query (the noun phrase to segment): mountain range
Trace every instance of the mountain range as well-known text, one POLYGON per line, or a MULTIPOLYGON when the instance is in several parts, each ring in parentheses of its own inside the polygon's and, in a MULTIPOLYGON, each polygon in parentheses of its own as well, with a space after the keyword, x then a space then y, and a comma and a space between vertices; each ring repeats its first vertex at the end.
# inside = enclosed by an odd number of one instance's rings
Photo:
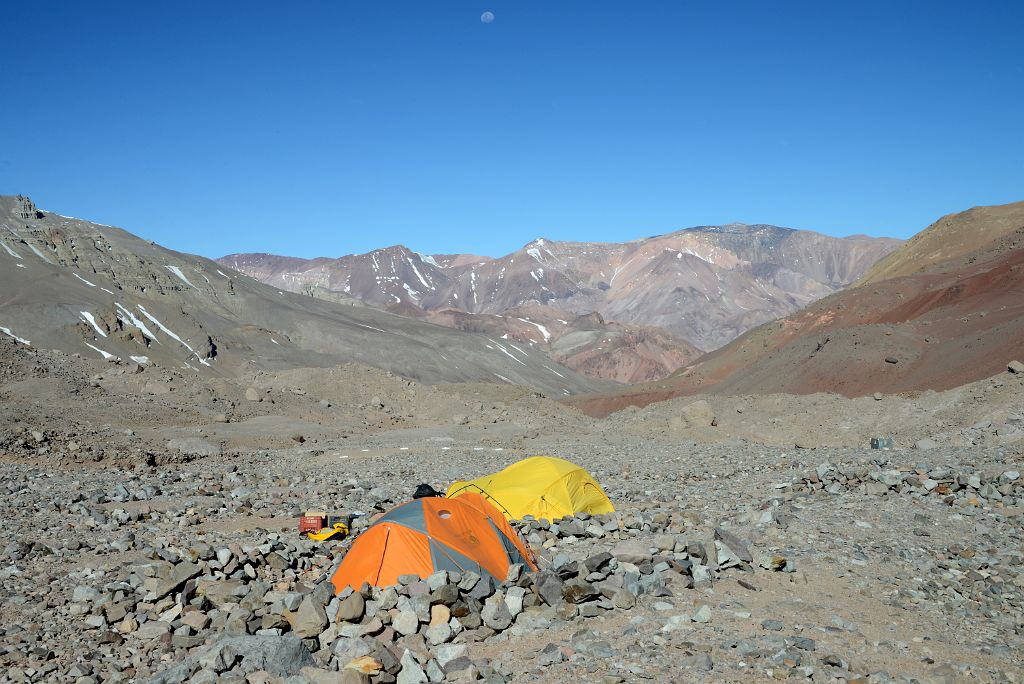
POLYGON ((400 247, 334 260, 235 255, 215 261, 166 249, 120 229, 26 207, 28 199, 0 195, 0 333, 25 344, 148 367, 173 367, 212 377, 235 377, 267 371, 328 367, 352 361, 427 382, 479 382, 521 385, 571 401, 594 415, 677 396, 700 393, 745 394, 834 392, 854 397, 873 392, 913 392, 954 387, 994 375, 1024 353, 1024 202, 973 209, 944 217, 907 242, 859 236, 841 239, 768 226, 701 227, 618 245, 535 241, 501 260, 465 255, 422 256, 400 247), (716 320, 740 336, 706 354, 665 328, 702 331, 716 320), (773 306, 794 311, 742 332, 743 323, 772 317, 773 306), (680 321, 666 317, 669 310, 687 312, 680 321), (466 301, 470 312, 452 304, 466 301))
POLYGON ((357 302, 463 329, 488 329, 522 342, 541 345, 566 364, 587 374, 631 383, 665 376, 708 350, 717 349, 749 329, 792 312, 849 285, 900 244, 900 240, 859 235, 843 238, 767 225, 732 224, 696 227, 624 243, 565 242, 539 238, 500 259, 473 255, 423 255, 399 245, 339 258, 302 259, 265 254, 230 254, 217 261, 279 289, 342 301, 357 302))
POLYGON ((982 207, 944 216, 872 266, 854 286, 820 300, 788 316, 753 329, 726 346, 681 369, 668 378, 599 397, 587 397, 578 405, 597 416, 631 405, 643 405, 673 397, 698 393, 751 394, 832 392, 853 397, 876 393, 914 393, 952 388, 1003 373, 1012 362, 1024 359, 1024 202, 982 207))

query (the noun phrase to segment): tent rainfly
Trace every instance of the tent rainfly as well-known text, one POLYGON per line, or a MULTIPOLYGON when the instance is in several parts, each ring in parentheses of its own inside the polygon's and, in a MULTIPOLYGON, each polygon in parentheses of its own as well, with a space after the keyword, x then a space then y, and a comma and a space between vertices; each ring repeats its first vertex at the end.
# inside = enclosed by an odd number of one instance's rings
POLYGON ((597 514, 614 512, 614 507, 602 488, 585 469, 569 461, 557 457, 535 456, 517 462, 496 473, 473 480, 456 482, 447 490, 447 496, 455 500, 472 493, 483 496, 505 514, 508 519, 521 519, 528 515, 538 519, 555 520, 582 512, 597 514))
POLYGON ((452 499, 437 497, 427 497, 407 502, 388 511, 357 538, 331 579, 338 593, 348 586, 358 591, 364 584, 382 587, 396 585, 400 576, 412 574, 424 578, 437 571, 474 572, 497 583, 504 581, 510 565, 520 563, 535 571, 536 566, 526 545, 501 514, 479 494, 452 499))

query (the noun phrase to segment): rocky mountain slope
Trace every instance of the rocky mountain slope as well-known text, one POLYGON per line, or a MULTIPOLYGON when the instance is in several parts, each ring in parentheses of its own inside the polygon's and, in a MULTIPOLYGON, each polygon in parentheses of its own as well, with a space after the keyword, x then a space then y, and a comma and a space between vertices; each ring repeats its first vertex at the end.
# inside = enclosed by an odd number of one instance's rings
POLYGON ((325 366, 354 361, 430 382, 476 381, 518 384, 560 396, 593 389, 601 384, 583 377, 530 347, 437 326, 365 307, 348 306, 271 287, 201 257, 173 252, 118 229, 31 208, 26 214, 21 198, 0 197, 0 333, 39 347, 165 367, 184 368, 196 373, 227 376, 267 369, 325 366))
POLYGON ((737 394, 779 392, 800 394, 827 391, 853 396, 881 393, 947 389, 996 374, 1014 359, 1024 360, 1024 206, 1024 202, 999 206, 981 207, 940 219, 879 263, 857 286, 827 297, 786 318, 759 327, 667 379, 604 398, 588 398, 581 406, 599 415, 629 404, 643 404, 679 395, 706 392, 737 394))
POLYGON ((900 244, 898 240, 860 236, 838 238, 773 226, 735 224, 697 227, 625 243, 589 243, 552 241, 540 238, 501 258, 420 255, 400 245, 336 259, 299 260, 264 254, 232 254, 217 261, 284 290, 307 292, 314 288, 336 292, 376 306, 411 306, 424 311, 452 309, 474 314, 500 314, 525 305, 541 304, 563 311, 562 319, 597 312, 605 319, 629 325, 659 327, 703 350, 716 349, 752 327, 788 314, 857 280, 879 259, 900 244))
POLYGON ((394 312, 462 330, 485 333, 498 337, 538 346, 560 363, 586 376, 630 384, 663 378, 702 355, 699 349, 657 327, 632 326, 606 320, 598 313, 574 316, 555 307, 543 305, 526 305, 506 310, 504 314, 472 314, 453 308, 424 311, 412 306, 395 304, 386 308, 394 312))

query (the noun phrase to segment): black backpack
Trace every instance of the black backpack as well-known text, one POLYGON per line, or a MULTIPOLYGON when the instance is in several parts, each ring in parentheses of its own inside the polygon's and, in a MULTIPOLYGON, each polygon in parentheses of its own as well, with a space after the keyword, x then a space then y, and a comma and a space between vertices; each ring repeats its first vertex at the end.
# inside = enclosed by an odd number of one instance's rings
POLYGON ((417 486, 413 495, 413 499, 417 499, 429 497, 442 497, 443 495, 428 484, 423 483, 417 486))

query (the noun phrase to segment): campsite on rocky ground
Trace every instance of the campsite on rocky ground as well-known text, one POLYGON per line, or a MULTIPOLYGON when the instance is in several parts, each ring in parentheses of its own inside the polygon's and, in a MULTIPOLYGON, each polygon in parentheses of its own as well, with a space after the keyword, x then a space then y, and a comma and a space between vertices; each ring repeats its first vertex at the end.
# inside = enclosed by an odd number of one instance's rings
POLYGON ((1024 61, 1024 2, 513 1, 51 2, 0 2, 0 69, 5 77, 0 152, 0 684, 578 684, 804 682, 819 684, 1024 684, 1024 61))
MULTIPOLYGON (((1021 203, 980 208, 942 218, 884 259, 862 282, 751 331, 661 380, 630 386, 573 372, 531 341, 443 327, 378 309, 285 292, 207 260, 166 250, 121 230, 38 210, 24 197, 3 197, 0 323, 0 575, 0 681, 102 683, 541 682, 639 681, 1016 682, 1023 676, 1024 376, 1021 203)), ((615 358, 636 364, 627 346, 615 358)))
POLYGON ((130 682, 737 681, 780 679, 823 681, 1018 682, 1021 661, 1024 374, 1007 371, 955 390, 851 399, 825 394, 684 397, 598 419, 534 392, 490 384, 423 384, 370 368, 347 364, 319 374, 262 373, 254 384, 205 379, 190 370, 91 359, 0 339, 3 600, 0 656, 6 681, 130 682), (536 563, 506 562, 506 576, 447 562, 436 570, 412 563, 394 586, 337 589, 330 579, 377 515, 409 500, 419 482, 443 492, 453 482, 486 476, 533 454, 557 455, 579 465, 599 484, 615 511, 511 521, 536 563), (353 515, 351 537, 319 544, 297 533, 299 517, 312 510, 353 515), (869 449, 875 434, 896 434, 895 450, 869 449))

